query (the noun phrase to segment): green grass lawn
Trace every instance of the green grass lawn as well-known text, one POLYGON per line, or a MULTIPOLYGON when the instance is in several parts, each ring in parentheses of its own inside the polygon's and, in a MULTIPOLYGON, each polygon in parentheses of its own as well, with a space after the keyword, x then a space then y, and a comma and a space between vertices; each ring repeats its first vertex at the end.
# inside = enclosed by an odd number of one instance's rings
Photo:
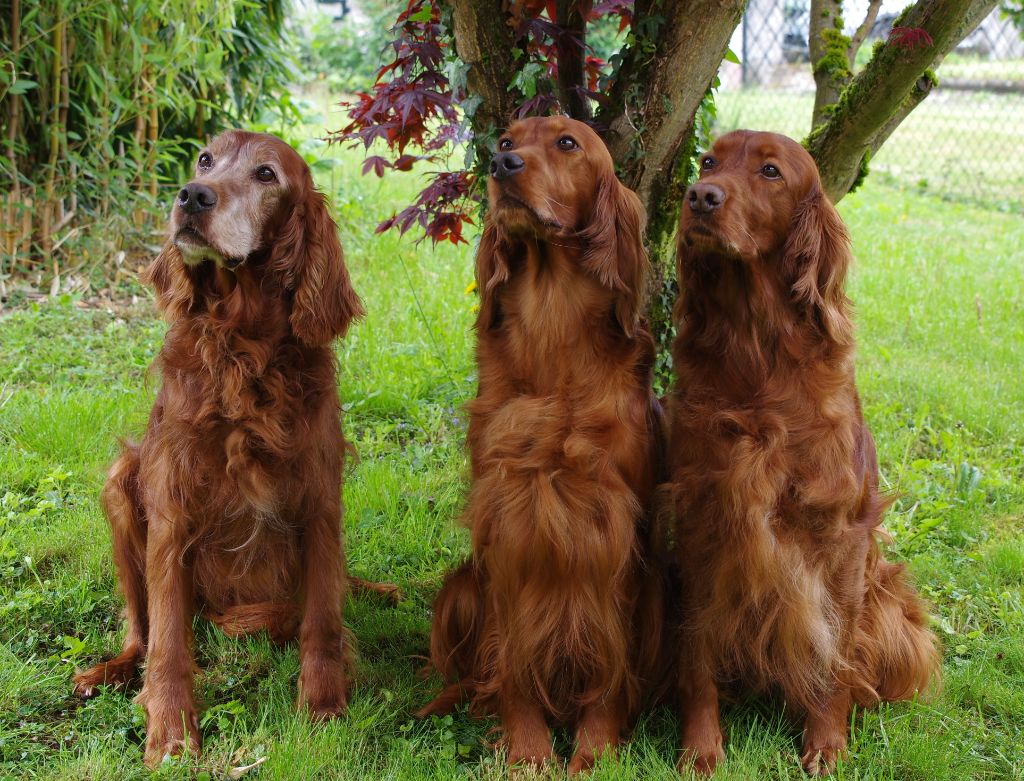
MULTIPOLYGON (((841 208, 855 239, 858 263, 851 283, 859 320, 861 394, 879 446, 884 483, 901 497, 889 517, 897 558, 906 559, 933 607, 945 652, 945 690, 931 702, 886 706, 853 719, 850 760, 835 775, 842 779, 1020 779, 1024 773, 1024 226, 1017 217, 874 186, 843 201, 841 208)), ((356 157, 349 156, 321 180, 332 190, 351 269, 370 313, 339 348, 347 433, 362 459, 350 465, 345 489, 347 549, 351 572, 400 584, 407 598, 397 609, 369 597, 350 601, 345 613, 359 643, 358 667, 349 715, 329 725, 312 725, 292 711, 298 667, 296 646, 275 649, 265 637, 230 640, 200 620, 195 627, 204 750, 199 763, 167 765, 158 772, 164 778, 225 778, 230 769, 266 759, 245 779, 368 779, 499 778, 507 774, 490 749, 492 723, 473 722, 465 713, 420 723, 410 716, 439 685, 416 677, 427 649, 431 601, 445 570, 466 554, 468 539, 455 525, 466 486, 463 403, 473 394, 471 248, 431 247, 372 233, 376 222, 407 200, 416 183, 406 179, 360 179, 356 157)), ((108 532, 96 498, 119 435, 140 434, 155 390, 145 374, 164 330, 147 304, 125 312, 80 309, 69 301, 9 313, 0 320, 0 778, 142 779, 142 710, 124 693, 109 690, 85 704, 71 696, 71 673, 119 648, 122 630, 108 532)), ((766 701, 727 705, 728 759, 716 779, 799 778, 799 728, 766 701)), ((677 720, 667 708, 647 713, 617 760, 603 760, 593 774, 596 779, 674 778, 677 720)))

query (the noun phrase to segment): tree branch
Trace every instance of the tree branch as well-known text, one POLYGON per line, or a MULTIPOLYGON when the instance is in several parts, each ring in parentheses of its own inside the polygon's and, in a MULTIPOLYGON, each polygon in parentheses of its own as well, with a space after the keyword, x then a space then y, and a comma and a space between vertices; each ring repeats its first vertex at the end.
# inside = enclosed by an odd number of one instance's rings
POLYGON ((848 51, 848 59, 851 69, 853 68, 857 54, 859 50, 876 21, 882 0, 871 0, 864 19, 856 31, 851 39, 848 51))
POLYGON ((913 88, 934 62, 939 62, 995 7, 997 0, 919 0, 903 14, 900 27, 927 32, 932 42, 911 46, 892 38, 878 49, 868 64, 844 90, 824 121, 813 130, 806 143, 818 164, 827 194, 834 201, 840 200, 858 179, 865 156, 878 147, 895 126, 890 121, 902 112, 904 117, 924 96, 913 99, 913 88))
POLYGON ((925 73, 915 83, 909 95, 905 98, 896 111, 890 118, 872 137, 869 142, 868 146, 871 157, 877 152, 892 133, 913 110, 918 105, 926 98, 937 83, 929 73, 925 73))
POLYGON ((853 77, 848 52, 850 42, 843 33, 842 0, 811 0, 809 28, 809 50, 816 87, 811 127, 815 127, 823 120, 826 108, 836 102, 843 89, 853 77))

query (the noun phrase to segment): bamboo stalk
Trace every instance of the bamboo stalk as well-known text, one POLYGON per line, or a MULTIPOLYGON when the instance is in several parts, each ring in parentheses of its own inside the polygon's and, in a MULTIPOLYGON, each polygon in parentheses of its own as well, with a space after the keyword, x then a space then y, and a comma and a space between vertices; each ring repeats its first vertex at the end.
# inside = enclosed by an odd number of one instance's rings
POLYGON ((157 148, 159 121, 158 106, 158 93, 150 84, 150 99, 148 133, 148 147, 147 151, 149 176, 149 192, 152 202, 156 202, 158 187, 157 164, 157 148))
POLYGON ((6 299, 7 293, 3 275, 4 269, 9 263, 12 273, 16 264, 15 257, 16 239, 14 217, 14 198, 13 193, 7 193, 4 197, 3 217, 4 221, 4 251, 3 256, 0 260, 0 299, 6 299))
MULTIPOLYGON (((69 159, 67 131, 70 100, 70 82, 69 73, 72 54, 71 43, 69 39, 67 21, 63 23, 62 38, 62 58, 61 66, 58 126, 60 131, 60 141, 58 157, 58 161, 65 169, 69 159)), ((66 222, 67 215, 64 206, 64 192, 69 190, 66 178, 60 191, 56 195, 57 226, 53 229, 55 234, 66 222)), ((54 275, 59 277, 56 256, 54 262, 54 275)), ((74 178, 72 174, 70 184, 73 193, 74 178)), ((76 211, 73 204, 70 212, 76 211)))
MULTIPOLYGON (((99 110, 102 144, 100 145, 102 178, 100 205, 100 213, 105 218, 110 213, 110 180, 112 173, 112 169, 108 143, 111 131, 110 124, 110 104, 109 89, 103 89, 99 110)), ((108 16, 102 23, 102 62, 111 62, 113 49, 112 32, 112 25, 108 16)), ((108 75, 104 71, 104 80, 109 79, 108 75)))
MULTIPOLYGON (((148 47, 144 42, 141 47, 142 65, 136 84, 134 105, 138 107, 133 134, 133 156, 136 162, 136 169, 132 184, 133 190, 142 190, 144 186, 144 172, 146 159, 145 144, 147 136, 146 129, 148 114, 149 64, 146 58, 148 47)), ((133 222, 136 228, 141 228, 144 217, 144 210, 136 207, 133 211, 133 222)))
POLYGON ((21 229, 20 234, 21 242, 21 246, 20 250, 21 254, 28 255, 31 250, 31 241, 33 233, 33 221, 32 217, 34 202, 34 188, 32 189, 33 195, 24 199, 21 215, 21 229))
MULTIPOLYGON (((5 251, 11 259, 12 271, 14 266, 18 240, 16 225, 16 204, 21 200, 21 191, 16 146, 19 136, 21 96, 11 95, 8 102, 9 109, 6 153, 11 177, 11 188, 8 195, 5 210, 5 251)), ((21 7, 20 0, 12 0, 11 9, 11 60, 15 78, 18 72, 21 29, 21 7)))
POLYGON ((44 256, 48 257, 52 246, 51 230, 57 166, 61 140, 61 127, 60 123, 61 111, 62 70, 64 57, 65 23, 62 4, 58 1, 55 5, 56 20, 53 30, 53 46, 54 56, 51 75, 52 83, 50 98, 52 118, 48 129, 49 141, 49 152, 44 191, 44 201, 41 211, 41 222, 40 241, 44 256))
POLYGON ((201 141, 205 139, 205 102, 207 98, 207 88, 205 82, 201 82, 199 89, 199 95, 197 100, 195 116, 196 130, 196 138, 201 141))

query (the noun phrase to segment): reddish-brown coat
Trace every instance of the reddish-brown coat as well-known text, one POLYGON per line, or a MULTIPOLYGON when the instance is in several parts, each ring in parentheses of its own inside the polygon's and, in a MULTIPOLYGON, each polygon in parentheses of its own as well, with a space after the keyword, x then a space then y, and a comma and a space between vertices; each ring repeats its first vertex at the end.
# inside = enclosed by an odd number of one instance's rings
POLYGON ((814 161, 796 142, 773 134, 736 131, 716 142, 693 193, 696 209, 685 203, 677 243, 681 294, 674 314, 679 333, 672 350, 678 381, 669 401, 671 479, 677 515, 676 545, 682 578, 683 648, 680 664, 684 758, 707 773, 724 757, 718 717, 718 688, 723 685, 754 691, 774 690, 807 715, 802 762, 809 772, 826 772, 845 749, 850 706, 911 697, 937 676, 939 655, 923 606, 901 569, 883 560, 877 539, 887 501, 879 492, 874 440, 864 423, 854 380, 853 331, 844 284, 850 259, 846 229, 822 191, 814 161))
POLYGON ((348 645, 342 623, 345 571, 341 532, 341 484, 344 449, 336 382, 336 363, 331 344, 363 310, 346 270, 335 226, 303 160, 276 137, 234 131, 216 138, 208 149, 214 164, 197 168, 196 180, 216 192, 217 206, 193 215, 176 206, 168 242, 146 273, 170 325, 157 363, 163 380, 142 442, 128 445, 113 466, 101 499, 112 528, 115 562, 127 605, 127 631, 121 655, 76 676, 76 692, 87 697, 101 684, 126 684, 145 655, 148 664, 140 699, 147 711, 146 763, 154 767, 166 753, 198 749, 199 737, 192 689, 191 617, 202 612, 233 635, 264 629, 278 642, 300 635, 299 703, 317 716, 334 716, 346 707, 348 645), (254 173, 262 164, 273 168, 273 182, 258 181, 254 173))
POLYGON ((510 762, 542 763, 552 757, 550 722, 573 724, 578 745, 569 770, 584 770, 604 748, 617 744, 654 676, 662 623, 662 580, 651 559, 649 506, 658 471, 659 414, 650 389, 654 344, 641 316, 648 266, 642 244, 643 212, 637 197, 617 181, 605 144, 587 126, 561 116, 516 122, 502 138, 525 163, 523 172, 489 184, 490 209, 477 257, 477 280, 482 300, 476 326, 479 392, 468 408, 472 485, 465 516, 474 543, 472 559, 449 576, 436 601, 431 648, 433 665, 453 684, 422 712, 443 712, 465 695, 476 710, 500 717, 510 762), (572 149, 558 147, 563 136, 575 140, 572 149))

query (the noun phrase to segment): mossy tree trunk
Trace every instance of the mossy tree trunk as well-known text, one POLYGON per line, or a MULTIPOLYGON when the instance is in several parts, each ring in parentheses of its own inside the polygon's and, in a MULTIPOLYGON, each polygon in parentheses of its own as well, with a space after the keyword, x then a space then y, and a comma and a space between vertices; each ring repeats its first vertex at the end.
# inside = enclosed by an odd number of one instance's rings
POLYGON ((850 41, 843 33, 842 0, 812 0, 810 8, 809 35, 809 48, 816 88, 815 101, 813 110, 812 127, 816 126, 823 120, 827 107, 837 101, 842 90, 852 78, 852 59, 849 55, 850 41))
POLYGON ((596 117, 625 183, 638 193, 648 212, 650 241, 655 252, 673 232, 685 189, 695 117, 726 53, 728 42, 743 13, 746 0, 693 0, 684 3, 665 0, 637 0, 634 9, 633 42, 623 53, 622 63, 605 105, 596 117))
POLYGON ((458 55, 467 68, 466 76, 468 91, 480 100, 478 104, 466 108, 474 133, 474 145, 478 166, 492 154, 496 129, 507 127, 517 107, 518 99, 510 85, 517 72, 525 63, 522 48, 503 8, 503 0, 451 0, 453 15, 453 31, 458 55))
MULTIPOLYGON (((857 185, 865 173, 869 160, 899 124, 927 95, 937 83, 933 71, 946 55, 995 8, 997 0, 919 0, 901 15, 889 40, 877 47, 871 59, 861 72, 847 81, 833 100, 824 103, 820 112, 816 103, 814 128, 806 142, 819 167, 827 194, 835 203, 857 185)), ((819 37, 816 50, 821 54, 823 38, 819 37)), ((857 49, 851 45, 849 63, 857 49)), ((815 60, 816 79, 821 60, 815 60)), ((833 0, 814 0, 819 3, 829 3, 833 0)), ((828 29, 820 32, 827 37, 828 29)), ((830 51, 822 57, 832 57, 830 51)))

